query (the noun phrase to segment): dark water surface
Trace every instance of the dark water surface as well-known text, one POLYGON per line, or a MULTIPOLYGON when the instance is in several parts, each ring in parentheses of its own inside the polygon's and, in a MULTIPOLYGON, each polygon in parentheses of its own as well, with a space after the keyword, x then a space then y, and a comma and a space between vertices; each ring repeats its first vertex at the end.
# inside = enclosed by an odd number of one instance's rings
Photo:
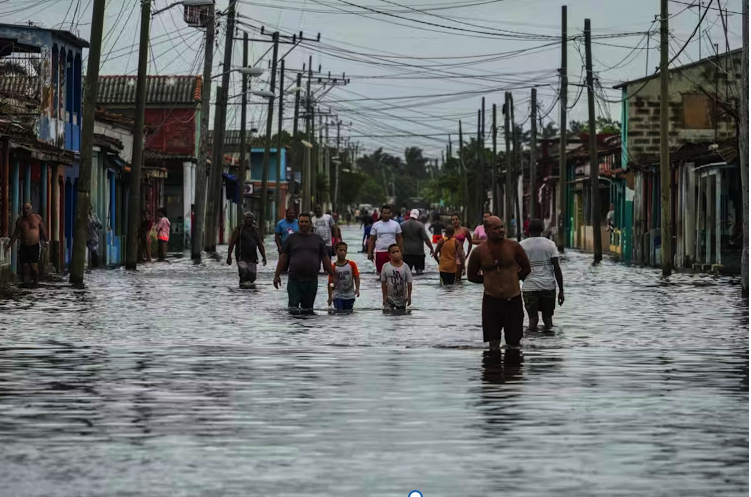
MULTIPOLYGON (((185 259, 145 266, 135 274, 117 270, 88 274, 86 291, 53 284, 0 304, 0 496, 404 496, 416 488, 426 497, 503 495, 694 496, 748 495, 748 306, 739 299, 740 288, 726 279, 677 274, 661 284, 658 272, 606 262, 592 268, 589 255, 569 252, 562 259, 567 301, 555 314, 556 333, 527 333, 521 356, 492 357, 483 350, 480 316, 481 286, 466 284, 449 289, 439 287, 435 263, 416 281, 411 315, 385 316, 379 310, 381 297, 373 266, 360 253, 350 253, 363 272, 362 295, 352 316, 328 316, 322 276, 314 317, 290 316, 286 311, 286 291, 271 286, 275 257, 261 270, 256 290, 237 289, 236 267, 206 259, 198 268, 185 259)), ((361 231, 344 229, 347 241, 361 237, 361 231)))

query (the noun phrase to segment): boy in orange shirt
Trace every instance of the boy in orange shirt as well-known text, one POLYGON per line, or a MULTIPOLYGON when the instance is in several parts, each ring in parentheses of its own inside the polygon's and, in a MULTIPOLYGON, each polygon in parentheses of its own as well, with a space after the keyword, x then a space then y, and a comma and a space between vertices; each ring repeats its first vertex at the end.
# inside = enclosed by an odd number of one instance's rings
POLYGON ((347 244, 344 242, 338 242, 334 247, 337 258, 333 266, 337 274, 337 282, 334 283, 333 278, 329 275, 329 292, 328 305, 331 306, 333 301, 334 308, 338 311, 347 311, 352 310, 356 298, 360 296, 359 288, 360 284, 359 271, 357 265, 352 261, 347 260, 347 244))

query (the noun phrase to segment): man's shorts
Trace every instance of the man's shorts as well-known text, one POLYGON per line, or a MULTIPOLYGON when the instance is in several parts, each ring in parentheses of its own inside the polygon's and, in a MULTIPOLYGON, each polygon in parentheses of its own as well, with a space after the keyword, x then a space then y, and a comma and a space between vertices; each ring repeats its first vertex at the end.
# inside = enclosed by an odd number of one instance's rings
POLYGON ((413 255, 405 254, 403 257, 403 261, 411 270, 424 271, 425 267, 425 255, 413 255))
POLYGON ((39 243, 32 245, 25 245, 21 244, 18 251, 18 260, 21 265, 28 264, 38 264, 40 257, 40 244, 39 243))
POLYGON ((240 284, 247 283, 255 283, 257 276, 257 262, 238 261, 238 271, 240 280, 240 284))
POLYGON ((433 236, 432 234, 432 243, 435 244, 439 243, 442 238, 443 240, 443 236, 434 234, 433 236))
POLYGON ((390 261, 390 257, 388 251, 382 251, 380 252, 375 252, 375 263, 378 275, 380 274, 384 264, 390 261))
POLYGON ((556 302, 556 290, 542 290, 540 291, 527 291, 523 292, 524 305, 527 312, 528 316, 537 316, 540 311, 543 315, 552 316, 554 313, 556 302))
POLYGON ((502 330, 505 335, 505 340, 508 345, 518 345, 523 337, 523 324, 524 316, 522 296, 518 295, 510 299, 500 298, 494 297, 484 294, 482 304, 482 315, 483 337, 483 342, 497 341, 501 340, 502 334, 502 330))
POLYGON ((334 298, 333 301, 334 308, 337 310, 352 310, 356 299, 346 299, 334 298))

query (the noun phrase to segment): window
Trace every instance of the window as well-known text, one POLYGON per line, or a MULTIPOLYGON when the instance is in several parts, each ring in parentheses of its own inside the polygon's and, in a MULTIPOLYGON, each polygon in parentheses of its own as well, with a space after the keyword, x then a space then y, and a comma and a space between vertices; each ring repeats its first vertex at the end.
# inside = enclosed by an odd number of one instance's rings
POLYGON ((684 128, 689 129, 713 129, 715 125, 714 120, 715 112, 714 100, 703 94, 698 93, 692 94, 683 94, 683 108, 684 128))

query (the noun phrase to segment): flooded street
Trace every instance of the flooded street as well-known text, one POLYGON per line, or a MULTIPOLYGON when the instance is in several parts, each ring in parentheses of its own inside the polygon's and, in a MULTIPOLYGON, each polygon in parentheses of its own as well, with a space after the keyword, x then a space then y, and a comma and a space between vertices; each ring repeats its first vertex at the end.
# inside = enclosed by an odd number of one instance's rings
POLYGON ((415 279, 412 314, 388 317, 380 311, 381 295, 373 264, 357 251, 363 233, 354 227, 342 231, 362 274, 362 294, 351 316, 327 315, 325 281, 321 275, 315 316, 292 316, 286 311, 287 293, 272 286, 276 255, 268 238, 269 266, 260 269, 256 290, 239 290, 236 267, 206 258, 199 267, 186 258, 143 266, 135 275, 121 270, 93 272, 84 291, 52 283, 12 301, 0 301, 0 496, 405 496, 415 488, 427 496, 504 496, 748 495, 748 306, 739 300, 740 287, 723 278, 680 274, 661 284, 658 270, 631 268, 608 261, 592 268, 590 254, 567 252, 561 261, 567 302, 555 311, 555 333, 526 333, 521 356, 500 360, 485 353, 480 320, 482 287, 468 283, 441 289, 435 261, 428 261, 428 273, 415 279))

